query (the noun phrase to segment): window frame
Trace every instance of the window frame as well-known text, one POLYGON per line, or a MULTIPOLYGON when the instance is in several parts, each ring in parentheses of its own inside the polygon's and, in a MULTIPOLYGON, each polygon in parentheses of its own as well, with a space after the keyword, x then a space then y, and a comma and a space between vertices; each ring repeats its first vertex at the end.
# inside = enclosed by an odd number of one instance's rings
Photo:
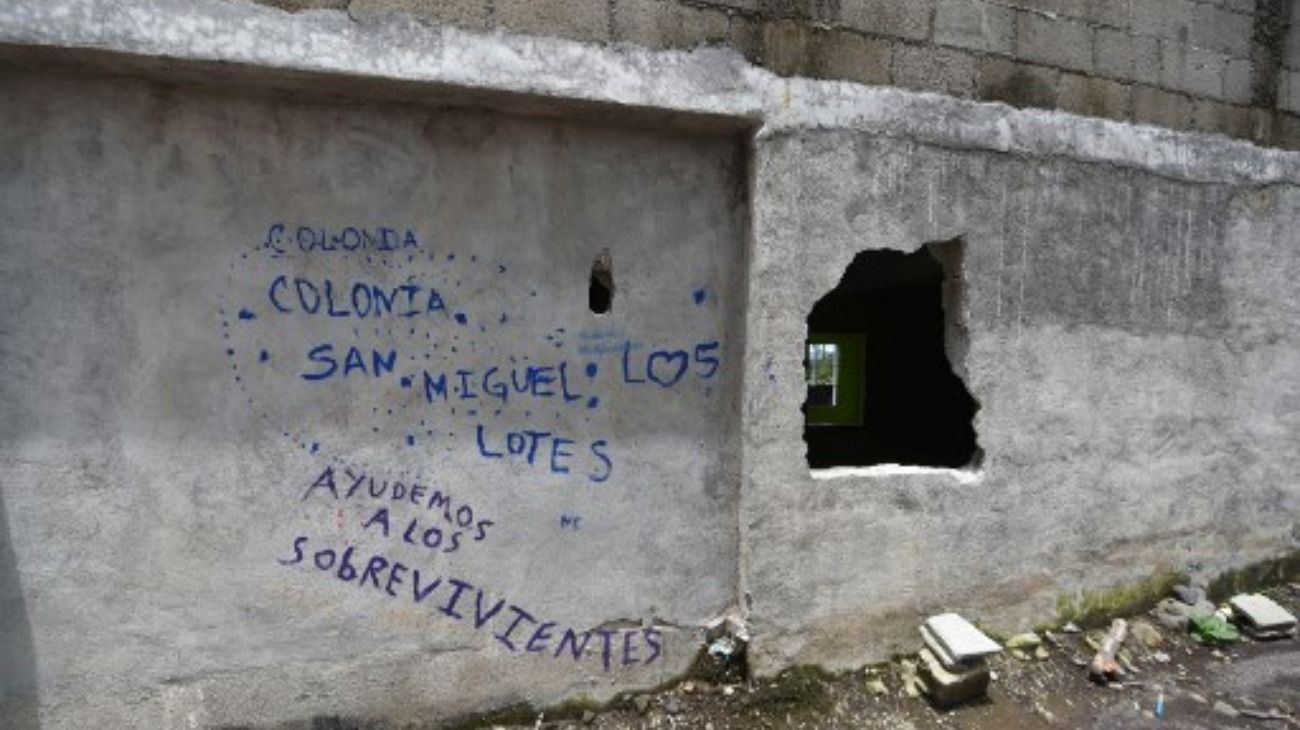
POLYGON ((837 360, 835 391, 835 404, 815 406, 805 404, 805 425, 817 427, 862 427, 864 414, 864 393, 865 335, 857 333, 810 332, 804 346, 805 385, 807 385, 811 370, 811 347, 815 345, 835 345, 837 352, 837 360))

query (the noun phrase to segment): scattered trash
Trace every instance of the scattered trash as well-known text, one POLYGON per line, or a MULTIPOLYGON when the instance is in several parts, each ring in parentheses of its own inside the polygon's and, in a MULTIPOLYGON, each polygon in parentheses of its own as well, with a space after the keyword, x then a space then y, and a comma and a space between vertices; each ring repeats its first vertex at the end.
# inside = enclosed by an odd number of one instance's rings
POLYGON ((1082 630, 1078 625, 1073 622, 1068 622, 1060 629, 1063 633, 1072 634, 1077 634, 1082 632, 1082 630))
POLYGON ((1165 698, 1162 689, 1157 695, 1154 712, 1156 718, 1163 719, 1165 714, 1165 698))
POLYGON ((729 636, 722 636, 710 642, 708 646, 708 652, 711 657, 719 661, 726 661, 731 659, 737 652, 739 645, 735 639, 729 636))
POLYGON ((1168 653, 1162 651, 1158 651, 1151 654, 1150 658, 1154 661, 1161 664, 1168 664, 1172 659, 1168 653))
POLYGON ((1295 634, 1297 621, 1295 617, 1274 601, 1266 596, 1259 594, 1240 594, 1230 599, 1229 604, 1234 612, 1234 620, 1244 633, 1257 640, 1263 640, 1289 637, 1295 634))
POLYGON ((1115 619, 1100 646, 1089 667, 1089 675, 1094 681, 1105 682, 1113 681, 1119 676, 1121 669, 1116 659, 1117 654, 1127 634, 1127 622, 1122 619, 1115 619))
POLYGON ((1214 646, 1232 643, 1240 639, 1240 633, 1221 615, 1215 613, 1208 615, 1194 615, 1190 617, 1189 626, 1193 640, 1205 645, 1214 646))

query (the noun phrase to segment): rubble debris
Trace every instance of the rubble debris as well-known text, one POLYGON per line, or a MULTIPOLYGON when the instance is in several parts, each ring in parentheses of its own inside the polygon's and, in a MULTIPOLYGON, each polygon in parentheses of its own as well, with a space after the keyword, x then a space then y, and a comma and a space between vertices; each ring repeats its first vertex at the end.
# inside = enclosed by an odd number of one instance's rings
POLYGON ((1030 632, 1015 635, 1011 637, 1005 642, 1004 647, 1009 650, 1015 649, 1024 650, 1030 650, 1035 649, 1041 646, 1042 640, 1036 633, 1030 632))
POLYGON ((1141 620, 1134 620, 1128 629, 1133 638, 1140 644, 1149 649, 1158 647, 1163 643, 1164 638, 1158 630, 1148 622, 1141 620))
POLYGON ((1121 668, 1115 657, 1127 635, 1127 622, 1122 619, 1115 619, 1102 642, 1089 667, 1089 674, 1092 679, 1105 683, 1114 680, 1120 675, 1121 668))
MULTIPOLYGON (((919 685, 936 706, 950 707, 985 697, 992 677, 985 657, 1002 651, 1002 647, 965 619, 953 612, 928 618, 919 629, 926 647, 920 652, 919 685)), ((909 677, 905 675, 904 679, 906 688, 909 677)), ((1042 643, 1035 634, 1033 640, 1042 643)))
POLYGON ((922 688, 933 703, 937 706, 947 708, 984 698, 987 694, 990 677, 988 665, 983 659, 968 662, 955 668, 948 668, 928 647, 920 651, 921 662, 919 675, 922 681, 922 688))
POLYGON ((1177 600, 1187 605, 1196 605, 1207 599, 1206 590, 1200 586, 1181 584, 1173 587, 1172 592, 1177 600))
POLYGON ((1001 652, 1002 648, 985 634, 958 614, 948 613, 928 618, 921 627, 921 634, 926 643, 940 659, 954 666, 1001 652))
POLYGON ((1221 700, 1216 700, 1212 707, 1215 712, 1228 717, 1238 717, 1241 713, 1231 705, 1221 700))
POLYGON ((1262 640, 1291 637, 1295 634, 1297 621, 1295 617, 1270 598, 1261 594, 1240 594, 1230 599, 1229 604, 1233 611, 1234 621, 1239 628, 1250 637, 1258 640, 1262 640))

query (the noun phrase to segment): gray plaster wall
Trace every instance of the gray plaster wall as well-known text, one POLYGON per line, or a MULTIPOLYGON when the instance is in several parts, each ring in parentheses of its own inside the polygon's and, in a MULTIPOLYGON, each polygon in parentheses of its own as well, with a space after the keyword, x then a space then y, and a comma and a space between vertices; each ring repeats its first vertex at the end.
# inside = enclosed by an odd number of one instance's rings
POLYGON ((151 727, 274 723, 326 714, 428 720, 506 703, 653 685, 682 671, 697 649, 693 628, 728 607, 735 595, 736 509, 735 433, 743 276, 743 158, 735 138, 635 130, 422 107, 235 95, 128 80, 8 71, 0 83, 4 159, 0 206, 3 229, 3 482, 6 610, 4 724, 39 699, 43 727, 151 727), (588 310, 589 273, 603 250, 613 263, 613 311, 599 316, 588 310), (369 298, 411 283, 422 288, 377 316, 369 298), (408 567, 362 581, 373 554, 408 567), (577 660, 561 641, 567 628, 592 640, 577 660), (352 546, 356 573, 320 569, 352 546), (446 396, 425 389, 425 374, 445 379, 446 396), (510 633, 515 605, 530 615, 510 633), (468 583, 457 603, 452 578, 468 583))
POLYGON ((660 52, 314 12, 298 14, 220 0, 17 0, 0 5, 0 271, 0 467, 1 717, 20 728, 265 726, 334 714, 399 722, 653 686, 683 671, 699 646, 699 623, 735 606, 753 626, 752 667, 765 674, 800 661, 847 667, 915 647, 918 618, 949 609, 1002 629, 1053 619, 1057 597, 1131 582, 1161 567, 1217 571, 1297 549, 1297 311, 1295 227, 1300 156, 1216 137, 845 83, 780 78, 723 51, 660 52), (812 475, 806 467, 800 414, 805 317, 859 251, 957 239, 963 255, 948 262, 949 357, 981 405, 976 424, 984 461, 966 471, 890 467, 812 475), (614 632, 607 672, 599 632, 581 658, 511 650, 492 636, 509 630, 505 600, 562 630, 614 632), (350 285, 405 286, 437 287, 446 310, 357 320, 350 285), (401 583, 357 586, 311 565, 347 545, 408 566, 401 583), (483 375, 565 363, 566 379, 498 406, 484 396, 483 375), (389 499, 389 535, 346 470, 449 499, 432 509, 389 499), (519 428, 558 432, 575 441, 555 474, 544 441, 536 459, 493 457, 519 428), (614 262, 615 310, 600 319, 587 311, 587 273, 604 248, 614 262), (409 523, 455 533, 463 506, 474 512, 454 554, 404 542, 409 523), (324 343, 360 346, 362 368, 309 382, 326 365, 307 356, 324 343), (347 292, 337 315, 301 313, 294 279, 347 292), (423 371, 448 374, 449 399, 425 400, 423 371), (315 246, 322 226, 327 246, 357 245, 363 228, 398 251, 315 246), (417 605, 412 567, 446 581, 417 605), (373 350, 398 352, 393 371, 374 377, 373 350), (455 369, 470 369, 477 399, 461 399, 455 369), (662 633, 663 653, 648 664, 647 628, 662 633), (469 584, 452 614, 445 615, 454 577, 469 584), (610 479, 592 449, 594 440, 608 440, 610 479), (626 635, 637 660, 623 668, 626 635))
POLYGON ((818 131, 776 138, 759 152, 747 362, 743 528, 745 597, 761 640, 752 658, 764 670, 808 660, 846 667, 912 647, 914 627, 927 615, 954 609, 1004 631, 1027 630, 1080 591, 1136 583, 1155 571, 1195 568, 1212 574, 1238 562, 1265 559, 1300 538, 1295 442, 1300 426, 1300 351, 1297 347, 1300 261, 1289 226, 1300 202, 1295 186, 1240 187, 1192 182, 1063 159, 990 155, 844 131, 818 131), (884 467, 809 471, 802 436, 802 349, 807 311, 837 284, 856 252, 877 249, 914 251, 926 242, 961 241, 962 256, 948 267, 949 356, 981 407, 975 420, 983 461, 960 470, 884 467))

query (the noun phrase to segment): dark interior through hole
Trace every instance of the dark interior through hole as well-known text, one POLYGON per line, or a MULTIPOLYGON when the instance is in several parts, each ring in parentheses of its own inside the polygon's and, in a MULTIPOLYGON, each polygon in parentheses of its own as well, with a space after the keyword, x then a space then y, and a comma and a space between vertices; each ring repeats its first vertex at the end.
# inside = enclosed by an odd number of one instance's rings
POLYGON ((592 312, 598 314, 604 314, 610 312, 614 291, 612 265, 609 253, 606 249, 598 255, 592 267, 589 282, 589 307, 592 312))
POLYGON ((929 249, 937 248, 947 261, 960 261, 960 240, 926 247, 912 254, 887 251, 864 251, 854 259, 839 285, 816 304, 808 320, 809 339, 805 351, 809 395, 804 407, 808 459, 810 468, 896 464, 942 467, 976 466, 980 455, 972 423, 978 405, 951 367, 945 347, 944 268, 929 249))

